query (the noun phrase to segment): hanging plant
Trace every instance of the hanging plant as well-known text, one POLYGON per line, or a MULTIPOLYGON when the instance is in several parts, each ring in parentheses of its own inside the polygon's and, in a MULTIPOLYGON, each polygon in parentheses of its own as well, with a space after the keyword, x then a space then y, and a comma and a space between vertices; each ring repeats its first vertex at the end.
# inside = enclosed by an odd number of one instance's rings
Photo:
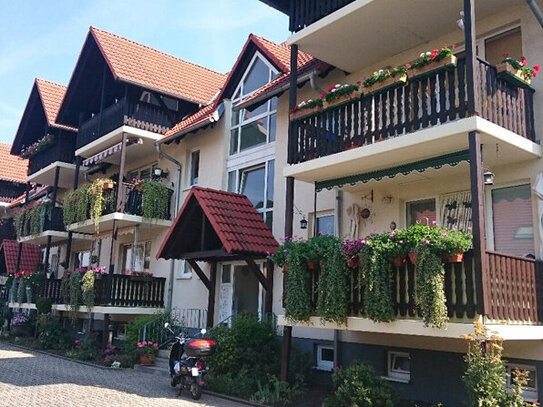
POLYGON ((142 199, 142 216, 147 219, 169 219, 170 193, 170 189, 161 183, 154 181, 141 181, 142 199))
POLYGON ((423 243, 417 249, 417 254, 416 273, 417 277, 416 290, 417 303, 421 312, 425 326, 429 326, 437 328, 446 328, 448 320, 444 283, 445 279, 445 272, 442 264, 441 253, 433 250, 429 243, 423 243))
POLYGON ((81 287, 82 295, 82 300, 83 304, 87 307, 87 311, 90 315, 95 304, 95 292, 94 288, 95 282, 95 276, 96 272, 95 269, 90 269, 84 273, 82 279, 81 287))
POLYGON ((66 194, 63 205, 63 217, 65 226, 85 221, 89 218, 90 196, 88 192, 92 184, 88 184, 79 188, 75 191, 72 191, 66 194))
POLYGON ((106 201, 104 194, 104 186, 108 186, 115 183, 110 179, 97 178, 91 185, 88 191, 89 198, 90 202, 90 216, 94 223, 96 233, 99 233, 99 218, 101 217, 105 207, 106 201))
POLYGON ((72 323, 75 323, 77 319, 77 315, 79 308, 82 303, 82 292, 81 287, 82 277, 82 273, 77 271, 67 271, 64 275, 62 279, 62 288, 64 296, 64 302, 68 307, 69 315, 72 323))
POLYGON ((312 238, 321 241, 320 259, 321 269, 318 286, 318 292, 317 311, 322 320, 346 325, 347 319, 350 295, 349 284, 349 270, 345 261, 339 239, 329 236, 320 236, 312 238))
POLYGON ((21 158, 26 159, 31 157, 48 148, 54 143, 55 139, 54 135, 48 134, 36 142, 35 142, 29 146, 22 149, 19 155, 21 158))

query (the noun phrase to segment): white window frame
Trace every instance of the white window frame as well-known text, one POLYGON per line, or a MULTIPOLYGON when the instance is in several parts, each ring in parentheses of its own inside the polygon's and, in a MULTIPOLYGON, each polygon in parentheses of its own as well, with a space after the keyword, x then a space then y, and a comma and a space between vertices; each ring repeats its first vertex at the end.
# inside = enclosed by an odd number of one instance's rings
POLYGON ((334 217, 334 234, 331 236, 336 236, 337 232, 336 227, 337 220, 335 217, 335 214, 333 209, 328 209, 320 211, 314 212, 313 212, 309 214, 310 221, 308 225, 308 237, 310 237, 314 236, 315 228, 316 228, 316 224, 319 218, 325 217, 332 216, 334 217))
POLYGON ((256 148, 260 148, 274 142, 269 141, 271 116, 275 114, 277 127, 277 107, 272 109, 271 102, 272 97, 266 103, 267 108, 266 112, 253 117, 246 121, 242 121, 241 117, 238 124, 232 126, 232 122, 234 115, 240 115, 240 110, 234 110, 234 106, 245 98, 258 90, 258 89, 245 94, 243 90, 243 84, 257 58, 269 68, 268 79, 268 83, 272 81, 279 73, 271 63, 258 51, 256 51, 246 69, 242 77, 234 91, 231 105, 232 107, 232 118, 230 125, 228 149, 229 157, 233 157, 237 155, 243 154, 256 148), (241 143, 240 130, 243 126, 262 119, 266 119, 268 132, 266 142, 243 150, 241 150, 241 143), (233 130, 236 130, 237 144, 236 152, 230 153, 231 139, 233 130))
POLYGON ((192 268, 189 263, 185 260, 179 260, 181 261, 172 260, 177 262, 176 269, 177 270, 176 277, 177 280, 188 280, 192 279, 193 273, 192 268))
POLYGON ((185 189, 190 189, 191 187, 195 185, 199 185, 200 182, 201 172, 202 157, 200 148, 195 148, 190 150, 187 154, 187 162, 188 164, 186 168, 187 168, 187 188, 185 189), (192 180, 193 182, 192 171, 192 162, 193 154, 195 153, 198 152, 199 156, 198 175, 197 179, 199 180, 193 184, 192 180))
POLYGON ((411 359, 410 353, 405 352, 393 351, 387 351, 387 376, 384 378, 391 381, 395 381, 403 383, 409 383, 411 376, 411 365, 409 372, 397 369, 393 369, 393 364, 394 358, 399 357, 407 357, 410 361, 411 359))
MULTIPOLYGON (((440 226, 441 213, 441 209, 439 203, 439 196, 428 196, 420 197, 404 200, 403 201, 403 209, 402 207, 403 212, 402 221, 405 228, 408 228, 407 221, 407 213, 408 215, 407 207, 409 203, 417 202, 419 201, 434 200, 435 204, 436 212, 436 225, 440 226)), ((428 225, 431 226, 433 225, 428 225)))
POLYGON ((506 387, 511 390, 513 386, 512 374, 513 370, 517 369, 521 370, 532 371, 535 373, 536 378, 535 382, 536 388, 527 388, 523 391, 522 395, 525 401, 533 402, 538 400, 537 375, 537 370, 536 366, 532 365, 528 365, 512 363, 507 363, 506 366, 507 373, 506 382, 506 387))
MULTIPOLYGON (((317 353, 316 364, 315 368, 318 370, 328 371, 328 372, 333 370, 334 368, 334 361, 323 360, 322 357, 322 350, 331 350, 334 354, 334 350, 333 346, 324 345, 322 344, 318 344, 317 347, 317 353)), ((334 356, 335 358, 335 353, 334 356)))
POLYGON ((154 169, 158 167, 158 162, 153 162, 152 164, 148 164, 144 166, 138 167, 126 172, 127 180, 128 184, 132 182, 132 178, 128 180, 128 175, 132 173, 137 173, 137 178, 141 178, 141 172, 147 170, 151 171, 150 172, 150 179, 153 179, 154 173, 154 169))

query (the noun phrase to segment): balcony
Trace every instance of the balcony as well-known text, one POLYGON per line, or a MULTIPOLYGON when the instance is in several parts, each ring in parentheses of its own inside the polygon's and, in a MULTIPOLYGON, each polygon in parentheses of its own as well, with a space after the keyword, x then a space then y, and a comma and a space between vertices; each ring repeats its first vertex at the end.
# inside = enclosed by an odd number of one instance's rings
POLYGON ((111 132, 123 126, 129 126, 138 129, 160 134, 164 134, 172 125, 170 117, 163 108, 152 104, 138 101, 133 101, 126 98, 123 98, 116 103, 108 107, 85 122, 79 127, 77 135, 76 149, 80 149, 92 143, 111 132))
MULTIPOLYGON (((164 307, 165 282, 165 278, 150 277, 145 279, 124 275, 113 274, 102 276, 96 279, 94 288, 95 292, 95 305, 93 312, 111 313, 120 314, 151 314, 164 307), (120 309, 113 310, 113 306, 120 309), (139 308, 135 311, 133 308, 139 308)), ((36 298, 43 297, 52 299, 53 305, 53 309, 60 311, 66 311, 68 308, 64 301, 64 297, 61 279, 46 279, 36 298)), ((35 308, 35 304, 23 303, 25 304, 11 303, 11 307, 35 308)), ((88 311, 85 306, 81 306, 79 311, 84 312, 88 311)))
POLYGON ((421 78, 409 79, 407 85, 378 94, 366 95, 346 103, 297 120, 292 120, 293 129, 288 148, 288 164, 296 164, 285 169, 285 175, 293 176, 304 181, 312 182, 352 175, 358 170, 370 171, 468 149, 467 132, 480 130, 484 143, 497 145, 504 154, 499 162, 492 162, 490 156, 486 164, 504 164, 503 157, 513 162, 532 159, 541 156, 540 148, 535 142, 533 90, 529 88, 518 88, 497 76, 496 68, 481 61, 476 64, 480 97, 477 117, 467 117, 467 106, 465 60, 459 59, 456 68, 421 78))
MULTIPOLYGON (((171 224, 171 216, 170 207, 172 190, 160 185, 161 194, 150 194, 130 183, 123 183, 120 188, 122 196, 120 206, 117 207, 118 188, 102 190, 103 202, 100 216, 96 222, 92 217, 93 198, 88 199, 84 196, 88 194, 89 186, 84 186, 73 193, 64 202, 65 213, 72 213, 65 220, 66 230, 87 234, 93 234, 100 231, 109 231, 113 229, 114 222, 120 227, 128 227, 142 224, 150 228, 168 228, 171 224), (82 211, 74 208, 81 199, 87 199, 86 210, 82 211)), ((156 184, 160 183, 153 181, 148 181, 156 184)))
POLYGON ((527 339, 526 335, 542 335, 533 330, 543 323, 543 263, 536 260, 493 252, 486 252, 488 266, 482 278, 475 276, 474 255, 472 251, 464 253, 463 263, 448 263, 444 265, 445 273, 445 292, 447 311, 449 321, 447 330, 423 326, 420 310, 416 304, 416 273, 415 266, 409 262, 393 270, 393 302, 396 313, 396 320, 388 323, 376 323, 367 318, 364 303, 364 284, 358 269, 351 271, 349 295, 350 300, 346 327, 332 323, 321 321, 316 311, 319 275, 319 268, 311 270, 311 302, 313 309, 313 315, 307 323, 291 323, 283 315, 279 319, 279 325, 309 326, 316 328, 330 328, 357 331, 449 337, 458 339, 462 333, 469 333, 472 329, 472 322, 483 318, 486 323, 492 325, 509 339, 527 339), (483 312, 483 303, 486 307, 483 312))
POLYGON ((63 134, 56 135, 53 145, 31 157, 28 166, 28 181, 44 185, 54 185, 56 166, 60 167, 58 185, 62 188, 68 188, 72 186, 75 169, 74 161, 75 143, 75 134, 63 134))
POLYGON ((352 3, 355 0, 333 0, 329 1, 309 0, 291 0, 290 9, 289 31, 293 32, 297 32, 336 11, 348 4, 352 3))

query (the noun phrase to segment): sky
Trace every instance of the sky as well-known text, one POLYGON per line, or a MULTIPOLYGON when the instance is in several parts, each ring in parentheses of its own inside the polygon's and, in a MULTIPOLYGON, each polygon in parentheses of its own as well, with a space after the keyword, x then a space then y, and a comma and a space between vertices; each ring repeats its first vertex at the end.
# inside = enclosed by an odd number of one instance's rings
POLYGON ((256 0, 0 0, 0 142, 12 143, 34 81, 36 77, 67 85, 86 36, 91 25, 114 33, 184 59, 224 73, 231 69, 249 34, 254 33, 276 42, 283 42, 289 36, 287 16, 256 0))

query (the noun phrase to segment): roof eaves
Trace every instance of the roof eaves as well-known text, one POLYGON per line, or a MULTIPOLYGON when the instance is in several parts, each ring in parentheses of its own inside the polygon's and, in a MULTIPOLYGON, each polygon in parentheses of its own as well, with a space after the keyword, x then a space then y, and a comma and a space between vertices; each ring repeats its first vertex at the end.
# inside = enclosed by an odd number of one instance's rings
POLYGON ((223 103, 220 103, 214 111, 202 120, 197 122, 190 126, 182 129, 174 134, 159 140, 155 143, 160 144, 170 142, 178 138, 195 131, 208 125, 218 122, 222 116, 224 112, 225 108, 223 103))

